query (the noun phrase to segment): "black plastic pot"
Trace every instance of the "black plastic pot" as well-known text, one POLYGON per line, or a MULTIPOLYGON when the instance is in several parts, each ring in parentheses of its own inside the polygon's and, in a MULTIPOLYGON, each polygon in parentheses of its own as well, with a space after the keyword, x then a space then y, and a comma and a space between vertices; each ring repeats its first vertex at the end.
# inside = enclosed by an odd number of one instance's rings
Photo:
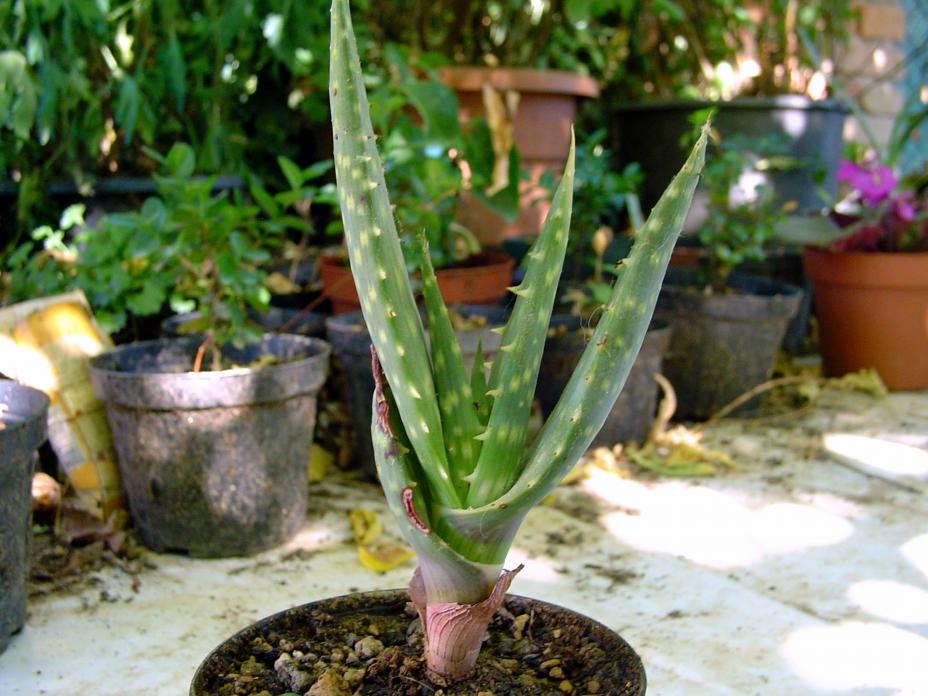
MULTIPOLYGON (((387 649, 400 650, 406 647, 408 633, 406 627, 414 621, 406 612, 408 596, 405 590, 357 593, 298 606, 263 619, 240 631, 222 643, 203 661, 195 674, 189 692, 190 696, 214 696, 228 683, 229 667, 249 662, 251 673, 274 673, 274 665, 282 651, 273 644, 281 638, 305 646, 304 653, 324 654, 322 649, 314 648, 313 639, 317 631, 325 631, 340 620, 352 620, 354 626, 368 626, 372 621, 395 620, 401 630, 381 631, 378 637, 387 649)), ((595 681, 598 685, 596 693, 614 696, 643 696, 646 691, 646 674, 640 658, 620 635, 598 622, 570 610, 539 600, 508 594, 503 604, 510 621, 517 616, 530 616, 529 635, 537 635, 560 629, 559 643, 581 658, 561 667, 573 684, 586 686, 595 681), (584 661, 584 655, 598 657, 596 666, 584 661)), ((399 692, 363 682, 356 693, 385 695, 399 692)), ((472 694, 476 689, 465 681, 444 689, 448 695, 472 694)), ((482 648, 483 652, 498 651, 501 635, 494 635, 493 625, 482 648)), ((560 693, 555 679, 543 693, 560 693)), ((536 694, 517 685, 510 693, 536 694)), ((398 667, 395 682, 409 683, 408 679, 401 679, 398 667)), ((503 638, 512 643, 510 627, 503 638)), ((276 693, 289 688, 275 685, 276 693)), ((433 690, 420 680, 425 692, 433 690)), ((402 658, 397 663, 407 669, 402 658)), ((537 645, 539 652, 546 646, 537 645)))
POLYGON ((19 631, 24 624, 26 613, 26 578, 28 574, 31 506, 31 484, 35 449, 46 439, 46 417, 49 401, 43 393, 3 379, 0 383, 0 654, 7 646, 11 635, 19 631))
MULTIPOLYGON (((658 388, 653 375, 661 372, 664 353, 670 341, 671 329, 667 322, 655 320, 649 328, 626 382, 603 426, 592 442, 592 447, 609 446, 622 442, 644 443, 650 429, 656 409, 658 388)), ((589 340, 589 333, 582 331, 580 318, 572 315, 554 315, 551 321, 552 332, 546 340, 539 381, 536 388, 536 397, 546 418, 550 415, 568 382, 589 340)))
MULTIPOLYGON (((673 333, 664 362, 664 373, 676 390, 678 402, 676 416, 683 418, 707 418, 745 392, 769 378, 789 321, 795 315, 803 294, 797 287, 754 276, 733 274, 728 285, 734 290, 731 294, 716 293, 707 295, 699 281, 700 273, 694 269, 671 269, 659 296, 655 316, 671 323, 673 333)), ((736 412, 746 414, 757 406, 757 401, 751 401, 736 412)))
MULTIPOLYGON (((324 338, 326 333, 325 324, 326 315, 314 312, 301 313, 298 309, 271 307, 265 312, 251 314, 251 319, 267 332, 277 332, 284 328, 286 333, 319 338, 324 338)), ((198 313, 194 312, 189 314, 175 315, 167 318, 161 322, 161 331, 163 336, 167 338, 174 338, 184 335, 179 331, 182 325, 198 317, 198 313)))
MULTIPOLYGON (((370 354, 371 341, 361 311, 333 316, 326 320, 327 337, 334 350, 334 367, 342 371, 347 392, 343 398, 349 409, 356 442, 355 464, 370 478, 376 478, 373 449, 370 433, 374 384, 370 354)), ((503 307, 470 305, 454 308, 460 313, 467 315, 479 315, 487 318, 487 325, 456 333, 468 370, 473 363, 478 342, 480 342, 485 360, 490 360, 496 354, 501 339, 500 335, 489 331, 495 326, 501 326, 505 319, 506 311, 503 307)))
POLYGON ((642 209, 646 212, 651 209, 684 162, 687 154, 679 144, 682 136, 693 130, 688 118, 696 112, 713 106, 719 108, 713 124, 723 138, 737 134, 754 138, 780 132, 788 144, 791 156, 811 163, 811 167, 777 173, 771 182, 779 201, 796 201, 799 210, 821 209, 823 202, 817 191, 823 187, 829 196, 835 196, 835 176, 842 147, 843 124, 849 109, 836 101, 813 101, 799 95, 786 95, 772 98, 742 98, 725 102, 673 100, 627 105, 615 110, 611 121, 612 135, 620 167, 637 161, 646 175, 641 192, 642 209), (812 176, 818 167, 825 173, 821 187, 812 176))
POLYGON ((190 372, 199 341, 196 337, 138 343, 110 350, 90 360, 90 379, 99 398, 105 403, 121 474, 134 522, 144 543, 156 551, 177 551, 203 557, 246 555, 277 545, 294 535, 303 523, 307 499, 307 463, 315 423, 317 394, 327 375, 330 346, 318 339, 283 334, 265 336, 261 342, 240 350, 228 349, 226 356, 244 365, 263 355, 272 355, 282 362, 260 368, 244 367, 214 372, 190 372))

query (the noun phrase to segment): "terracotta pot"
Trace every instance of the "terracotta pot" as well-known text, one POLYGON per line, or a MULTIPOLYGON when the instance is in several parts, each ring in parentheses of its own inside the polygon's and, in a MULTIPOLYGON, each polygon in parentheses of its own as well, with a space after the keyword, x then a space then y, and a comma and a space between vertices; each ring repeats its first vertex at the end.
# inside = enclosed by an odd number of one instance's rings
POLYGON ((457 93, 460 108, 459 116, 462 123, 485 114, 482 95, 482 84, 488 84, 498 90, 512 90, 519 93, 520 98, 515 120, 514 139, 520 155, 522 167, 530 173, 530 179, 522 183, 520 190, 522 202, 517 220, 510 224, 470 196, 464 195, 460 208, 459 221, 472 230, 482 244, 498 245, 503 238, 528 233, 538 234, 549 206, 541 203, 532 206, 532 200, 540 193, 536 181, 546 171, 551 169, 558 178, 563 170, 569 148, 570 131, 581 98, 596 98, 600 92, 594 79, 569 72, 525 69, 466 67, 446 67, 439 70, 439 78, 457 93))
MULTIPOLYGON (((421 664, 421 637, 411 625, 416 621, 406 610, 408 598, 404 590, 357 593, 298 606, 260 620, 227 639, 208 655, 194 675, 189 692, 190 696, 212 696, 246 682, 250 693, 336 693, 321 686, 321 673, 308 672, 314 665, 305 657, 284 652, 300 645, 303 655, 327 655, 344 634, 363 626, 365 631, 377 631, 380 653, 364 662, 355 662, 363 673, 358 684, 353 678, 351 692, 362 694, 389 694, 412 693, 399 684, 417 683, 423 687, 415 693, 433 693, 421 664), (315 680, 320 686, 307 689, 315 680)), ((643 696, 646 692, 646 674, 640 658, 619 634, 588 617, 547 602, 508 594, 503 608, 492 621, 477 664, 476 676, 440 691, 449 694, 487 693, 489 685, 500 689, 496 693, 549 694, 562 692, 558 681, 565 678, 581 687, 575 693, 593 692, 615 696, 643 696), (543 655, 562 657, 563 678, 544 675, 523 665, 544 661, 543 655), (513 641, 513 621, 518 616, 526 616, 529 630, 524 638, 513 641), (514 666, 500 672, 499 659, 510 659, 514 666), (517 668, 528 684, 510 675, 517 668)), ((347 669, 348 665, 334 662, 325 669, 334 676, 356 671, 347 669)), ((350 693, 342 687, 337 693, 350 693)))
MULTIPOLYGON (((439 288, 446 304, 493 304, 503 298, 512 282, 513 259, 506 254, 486 251, 475 255, 467 260, 466 265, 437 269, 436 274, 439 288)), ((360 303, 349 266, 339 257, 324 254, 320 259, 319 272, 325 294, 331 299, 334 315, 360 310, 360 303)))
POLYGON ((819 323, 820 344, 826 375, 837 376, 867 368, 875 369, 888 388, 896 390, 928 389, 928 253, 883 253, 875 252, 833 253, 806 248, 803 259, 805 271, 813 286, 815 308, 819 323))

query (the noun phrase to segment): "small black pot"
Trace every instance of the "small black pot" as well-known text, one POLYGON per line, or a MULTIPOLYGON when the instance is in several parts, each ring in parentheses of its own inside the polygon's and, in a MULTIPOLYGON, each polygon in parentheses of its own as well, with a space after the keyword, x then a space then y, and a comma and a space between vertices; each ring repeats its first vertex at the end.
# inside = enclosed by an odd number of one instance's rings
MULTIPOLYGON (((655 316, 671 323, 674 332, 664 362, 664 373, 676 390, 678 405, 676 415, 682 418, 707 418, 737 397, 769 378, 789 321, 796 313, 802 298, 802 291, 793 286, 754 276, 732 274, 728 285, 737 292, 705 294, 699 282, 700 274, 696 269, 673 269, 659 296, 655 316)), ((756 408, 759 401, 753 399, 735 412, 745 414, 756 408)))
MULTIPOLYGON (((348 407, 355 436, 356 452, 355 463, 370 479, 376 479, 373 449, 370 433, 374 384, 370 355, 371 339, 360 311, 329 317, 326 321, 327 337, 333 348, 335 357, 335 367, 343 372, 347 391, 344 400, 348 407)), ((457 336, 467 369, 473 364, 478 341, 481 343, 484 360, 490 360, 497 353, 501 336, 490 331, 493 327, 503 325, 507 311, 503 307, 468 305, 454 308, 457 312, 467 315, 479 315, 487 318, 487 324, 469 331, 457 332, 457 336)))
POLYGON ((330 347, 319 339, 284 334, 265 336, 261 342, 225 355, 244 365, 267 353, 285 361, 258 369, 244 367, 214 372, 190 372, 200 340, 194 337, 137 343, 107 351, 90 361, 90 377, 96 393, 105 404, 132 517, 144 543, 155 551, 180 551, 203 557, 247 555, 280 544, 297 532, 303 523, 307 499, 307 464, 316 416, 316 397, 327 375, 330 347))
MULTIPOLYGON (((405 590, 357 593, 298 606, 263 619, 240 631, 217 647, 200 665, 191 683, 190 696, 214 696, 227 681, 223 678, 230 673, 229 666, 248 662, 252 669, 273 673, 275 662, 283 652, 269 642, 283 636, 295 643, 305 643, 306 651, 323 654, 321 650, 313 650, 313 636, 341 619, 351 619, 357 625, 367 626, 370 622, 365 616, 396 618, 402 628, 414 621, 406 612, 408 596, 405 590)), ((624 639, 606 626, 573 611, 539 600, 508 594, 503 607, 511 619, 516 616, 529 616, 530 630, 562 628, 557 642, 574 649, 571 654, 582 656, 579 661, 563 668, 581 688, 593 681, 598 683, 597 693, 615 696, 643 696, 646 691, 646 674, 640 658, 624 639), (599 655, 598 665, 591 668, 582 655, 599 655)), ((406 629, 381 633, 380 637, 386 646, 406 644, 406 629)), ((396 692, 362 684, 357 693, 382 695, 396 692)), ((466 680, 446 689, 449 694, 473 693, 466 680)), ((491 630, 482 650, 492 650, 496 641, 491 630)), ((555 685, 546 693, 560 693, 555 685)), ((511 629, 505 639, 512 642, 511 629)))
POLYGON ((35 449, 46 439, 46 418, 49 401, 44 393, 3 379, 0 383, 0 654, 7 648, 10 636, 22 629, 26 614, 26 578, 28 574, 31 507, 31 484, 35 449))
MULTIPOLYGON (((620 442, 632 442, 643 443, 649 432, 656 408, 658 388, 653 375, 662 371, 663 356, 671 337, 671 329, 667 322, 655 320, 647 332, 638 355, 627 378, 626 382, 604 424, 592 442, 591 447, 610 446, 620 442)), ((571 315, 554 315, 551 321, 551 328, 566 327, 566 333, 555 332, 547 338, 541 365, 541 375, 536 388, 536 395, 546 418, 550 415, 568 382, 589 340, 588 335, 581 330, 581 318, 571 315)))

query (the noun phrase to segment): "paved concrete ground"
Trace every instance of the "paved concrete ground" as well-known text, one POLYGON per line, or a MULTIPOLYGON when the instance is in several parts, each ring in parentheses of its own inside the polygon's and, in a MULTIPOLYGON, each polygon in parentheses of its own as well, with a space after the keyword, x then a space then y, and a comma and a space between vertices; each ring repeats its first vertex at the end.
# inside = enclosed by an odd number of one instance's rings
MULTIPOLYGON (((626 478, 598 468, 577 484, 559 489, 550 505, 532 511, 513 549, 511 563, 527 563, 512 591, 554 601, 588 614, 616 629, 642 654, 649 676, 649 693, 662 696, 824 694, 928 694, 928 393, 896 394, 880 400, 860 394, 827 391, 814 408, 774 419, 724 422, 708 429, 707 443, 732 455, 740 468, 717 477, 678 481, 641 475, 626 478)), ((153 554, 134 591, 132 577, 110 566, 70 590, 33 599, 26 629, 0 658, 0 695, 134 695, 184 695, 197 664, 217 642, 255 619, 299 603, 346 592, 405 585, 411 565, 378 575, 359 566, 344 511, 362 505, 383 510, 376 488, 333 478, 316 487, 303 533, 288 545, 249 559, 209 561, 153 554)))

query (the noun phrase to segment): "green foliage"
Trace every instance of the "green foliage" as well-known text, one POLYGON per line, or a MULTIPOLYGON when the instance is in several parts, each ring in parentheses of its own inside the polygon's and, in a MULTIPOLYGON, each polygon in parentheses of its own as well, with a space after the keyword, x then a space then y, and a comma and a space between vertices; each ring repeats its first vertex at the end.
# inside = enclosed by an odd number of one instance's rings
POLYGON ((772 136, 757 139, 737 136, 725 140, 715 148, 704 170, 703 183, 708 195, 706 219, 698 231, 699 238, 708 251, 708 267, 711 285, 717 292, 725 289, 728 277, 735 266, 746 261, 763 261, 765 245, 775 236, 776 227, 788 212, 774 199, 774 192, 766 179, 776 171, 800 165, 786 154, 787 149, 782 141, 772 136))
POLYGON ((31 238, 42 247, 37 253, 29 242, 19 247, 8 259, 13 301, 78 289, 83 290, 103 328, 113 333, 124 326, 130 312, 141 317, 159 313, 167 302, 178 312, 199 311, 199 317, 185 326, 185 330, 206 333, 212 346, 245 342, 259 336, 261 330, 247 318, 248 309, 266 310, 270 298, 260 265, 270 259, 266 247, 273 242, 280 224, 261 221, 258 207, 244 204, 240 192, 213 194, 214 179, 194 176, 198 164, 190 146, 178 143, 164 157, 151 153, 162 167, 157 177, 158 195, 146 200, 139 211, 106 214, 93 227, 85 224, 82 205, 68 207, 57 229, 42 226, 34 231, 31 238), (77 229, 71 241, 67 240, 71 229, 77 229))
POLYGON ((0 179, 19 183, 19 220, 29 222, 49 180, 73 180, 83 194, 91 190, 95 178, 114 175, 143 176, 153 173, 158 164, 144 153, 147 146, 163 152, 180 139, 192 144, 201 173, 243 173, 243 160, 271 172, 276 154, 295 151, 289 140, 309 120, 323 121, 327 111, 325 88, 328 13, 324 3, 283 0, 193 0, 185 4, 174 0, 17 0, 0 6, 0 45, 8 48, 0 56, 0 179))

